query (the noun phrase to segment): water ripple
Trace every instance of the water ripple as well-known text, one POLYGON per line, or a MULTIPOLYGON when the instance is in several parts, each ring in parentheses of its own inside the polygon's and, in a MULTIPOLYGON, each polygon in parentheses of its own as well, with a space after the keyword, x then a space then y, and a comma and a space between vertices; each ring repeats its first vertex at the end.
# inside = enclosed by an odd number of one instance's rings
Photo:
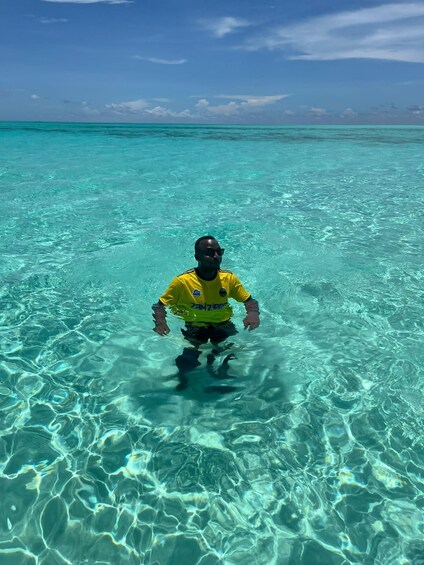
MULTIPOLYGON (((9 142, 1 190, 6 196, 0 221, 2 261, 0 268, 0 493, 0 562, 41 565, 109 563, 214 564, 418 564, 424 562, 422 482, 424 478, 422 242, 423 170, 418 155, 423 139, 422 128, 247 128, 39 124, 0 125, 9 142), (177 394, 175 358, 183 346, 179 320, 170 319, 171 334, 166 340, 152 334, 150 306, 170 277, 192 265, 191 241, 207 228, 227 243, 226 267, 234 269, 261 304, 263 324, 255 333, 234 336, 228 381, 215 380, 206 368, 207 345, 185 391, 177 394), (22 153, 22 139, 33 149, 27 156, 22 153)), ((239 326, 243 311, 236 307, 235 321, 239 326)))

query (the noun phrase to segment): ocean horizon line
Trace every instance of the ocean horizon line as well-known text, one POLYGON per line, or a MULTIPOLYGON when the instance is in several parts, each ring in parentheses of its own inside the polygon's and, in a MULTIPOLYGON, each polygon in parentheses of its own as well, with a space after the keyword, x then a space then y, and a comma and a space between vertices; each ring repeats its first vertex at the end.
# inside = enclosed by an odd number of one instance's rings
POLYGON ((57 124, 93 126, 122 126, 145 127, 182 127, 217 128, 293 128, 339 128, 337 129, 347 128, 423 128, 424 124, 372 124, 368 123, 342 124, 327 123, 317 124, 306 123, 288 124, 249 124, 227 123, 201 123, 197 122, 193 123, 169 122, 111 122, 73 121, 51 120, 0 120, 0 125, 9 124, 57 124))

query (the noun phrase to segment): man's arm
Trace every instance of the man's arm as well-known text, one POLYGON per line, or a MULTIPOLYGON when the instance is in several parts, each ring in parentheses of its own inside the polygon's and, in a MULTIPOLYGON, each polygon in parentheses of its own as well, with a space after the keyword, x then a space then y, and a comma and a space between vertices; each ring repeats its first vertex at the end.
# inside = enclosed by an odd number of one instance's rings
POLYGON ((250 331, 256 328, 260 325, 260 321, 259 316, 260 314, 258 301, 254 299, 250 296, 244 303, 247 314, 243 321, 244 327, 250 331))
POLYGON ((170 330, 166 322, 166 310, 164 305, 160 300, 152 306, 153 314, 153 319, 155 323, 154 331, 160 335, 165 335, 169 334, 170 330))

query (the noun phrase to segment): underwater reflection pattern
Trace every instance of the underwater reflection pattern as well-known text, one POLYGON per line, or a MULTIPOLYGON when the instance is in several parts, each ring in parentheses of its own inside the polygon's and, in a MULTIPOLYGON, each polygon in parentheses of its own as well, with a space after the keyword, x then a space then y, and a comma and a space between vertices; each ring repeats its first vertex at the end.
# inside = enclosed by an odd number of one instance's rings
MULTIPOLYGON (((140 128, 89 126, 20 125, 9 127, 8 160, 2 163, 0 186, 6 205, 1 221, 0 364, 0 562, 4 564, 250 564, 424 564, 423 319, 422 221, 424 172, 420 155, 424 134, 419 128, 303 128, 140 128), (207 345, 185 391, 177 392, 175 359, 184 345, 178 320, 172 319, 169 339, 156 336, 151 332, 150 307, 173 275, 191 266, 191 242, 206 229, 226 243, 225 268, 234 269, 261 304, 263 325, 253 334, 239 333, 216 361, 218 367, 230 350, 229 379, 217 380, 206 370, 207 345)), ((243 311, 236 308, 235 320, 239 328, 243 311)))

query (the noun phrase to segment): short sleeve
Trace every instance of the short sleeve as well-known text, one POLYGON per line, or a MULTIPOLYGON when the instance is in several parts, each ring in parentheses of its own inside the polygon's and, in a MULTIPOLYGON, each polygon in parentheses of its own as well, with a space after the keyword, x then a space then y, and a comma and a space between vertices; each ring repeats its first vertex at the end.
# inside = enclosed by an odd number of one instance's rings
POLYGON ((231 279, 230 297, 234 299, 239 302, 245 302, 251 295, 245 289, 236 275, 232 274, 231 279))
POLYGON ((169 286, 163 295, 159 299, 165 306, 177 304, 180 298, 181 291, 182 285, 181 281, 176 276, 171 282, 169 286))

